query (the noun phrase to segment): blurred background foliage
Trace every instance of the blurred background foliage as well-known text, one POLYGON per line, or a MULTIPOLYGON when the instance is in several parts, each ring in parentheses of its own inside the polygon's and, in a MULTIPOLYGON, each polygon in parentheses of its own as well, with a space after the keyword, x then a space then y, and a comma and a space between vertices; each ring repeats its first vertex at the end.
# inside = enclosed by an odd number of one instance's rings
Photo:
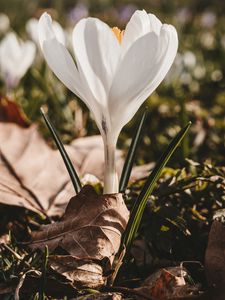
MULTIPOLYGON (((125 27, 135 9, 142 9, 155 14, 164 22, 173 24, 177 28, 179 39, 179 50, 173 66, 166 78, 157 90, 146 102, 149 107, 149 115, 144 138, 137 159, 139 163, 155 161, 162 150, 175 134, 180 126, 183 126, 189 119, 194 123, 189 137, 184 142, 179 152, 172 162, 185 163, 183 158, 188 157, 201 162, 207 159, 222 166, 225 161, 224 153, 225 139, 225 32, 224 24, 225 20, 225 4, 221 1, 185 1, 162 1, 141 0, 137 1, 115 0, 76 1, 72 0, 53 0, 49 1, 43 0, 0 0, 0 10, 9 16, 12 29, 24 39, 29 38, 25 30, 28 19, 32 17, 38 18, 44 10, 48 10, 54 19, 58 21, 67 32, 68 44, 70 44, 72 29, 80 18, 88 16, 97 16, 112 26, 125 27)), ((22 105, 30 121, 40 121, 39 107, 45 104, 49 109, 49 113, 57 128, 61 133, 64 142, 68 142, 77 136, 96 133, 98 131, 85 106, 79 101, 73 101, 75 97, 61 85, 42 60, 37 58, 33 65, 14 92, 13 98, 22 105)), ((119 147, 128 148, 136 118, 125 127, 120 137, 119 147)), ((2 94, 4 94, 4 88, 2 84, 2 94)))

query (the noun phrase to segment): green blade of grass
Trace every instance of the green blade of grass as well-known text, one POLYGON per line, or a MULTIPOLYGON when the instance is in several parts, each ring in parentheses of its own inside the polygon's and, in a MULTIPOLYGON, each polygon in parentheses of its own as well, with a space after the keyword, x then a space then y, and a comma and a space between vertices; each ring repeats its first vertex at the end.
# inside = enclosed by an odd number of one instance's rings
POLYGON ((126 190, 129 180, 135 157, 136 152, 141 136, 145 122, 147 114, 148 111, 146 109, 142 116, 133 137, 126 159, 124 163, 123 169, 121 175, 119 186, 119 190, 120 192, 124 192, 126 190))
POLYGON ((147 179, 134 205, 132 209, 129 221, 124 234, 122 243, 128 250, 137 232, 147 201, 155 186, 155 185, 161 174, 163 169, 178 146, 185 136, 191 126, 191 122, 190 122, 176 135, 160 158, 156 165, 147 179))
POLYGON ((67 169, 69 174, 76 193, 79 193, 80 190, 82 186, 81 187, 81 183, 76 171, 62 143, 54 127, 49 118, 45 113, 43 108, 40 109, 40 110, 43 117, 49 130, 51 133, 57 147, 61 155, 65 165, 67 169))

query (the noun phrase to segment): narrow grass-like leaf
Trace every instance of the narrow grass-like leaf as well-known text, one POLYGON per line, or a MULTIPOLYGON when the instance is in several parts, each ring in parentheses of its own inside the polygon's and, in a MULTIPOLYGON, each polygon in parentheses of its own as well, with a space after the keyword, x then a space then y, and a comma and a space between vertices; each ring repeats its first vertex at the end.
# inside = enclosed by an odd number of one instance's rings
POLYGON ((148 110, 145 110, 142 116, 135 132, 134 135, 133 139, 132 139, 126 159, 124 163, 123 169, 121 175, 119 186, 119 190, 120 192, 124 192, 126 190, 129 180, 135 157, 136 152, 141 136, 145 122, 148 110))
POLYGON ((155 185, 161 174, 163 169, 178 146, 185 136, 191 126, 191 122, 190 122, 176 135, 160 158, 156 165, 147 179, 134 205, 132 209, 129 221, 123 237, 123 241, 122 245, 124 245, 128 250, 134 238, 140 224, 141 220, 147 201, 155 186, 155 185))
POLYGON ((49 118, 45 113, 43 108, 41 108, 41 113, 45 121, 48 128, 52 135, 56 145, 58 149, 59 150, 65 165, 67 169, 69 174, 76 193, 80 193, 79 192, 81 188, 81 183, 79 178, 69 157, 54 127, 49 118))

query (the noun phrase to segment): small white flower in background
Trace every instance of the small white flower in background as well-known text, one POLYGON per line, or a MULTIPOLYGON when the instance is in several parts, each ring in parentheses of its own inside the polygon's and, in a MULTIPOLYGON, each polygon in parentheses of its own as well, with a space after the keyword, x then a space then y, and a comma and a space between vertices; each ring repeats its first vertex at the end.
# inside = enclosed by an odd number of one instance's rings
POLYGON ((183 58, 184 66, 188 68, 189 69, 193 69, 196 65, 196 57, 194 53, 190 51, 186 51, 185 53, 184 51, 183 58))
POLYGON ((204 78, 206 74, 206 69, 204 65, 197 65, 195 69, 194 70, 193 74, 194 74, 195 79, 200 80, 204 78))
POLYGON ((173 63, 178 47, 178 41, 176 29, 172 25, 162 24, 157 17, 144 11, 136 11, 132 16, 126 27, 125 31, 121 31, 117 28, 111 29, 108 25, 96 18, 88 18, 80 20, 75 27, 73 33, 73 46, 76 60, 76 64, 67 49, 58 41, 53 29, 51 17, 45 12, 39 20, 39 39, 44 56, 48 64, 55 74, 67 87, 84 101, 93 114, 104 141, 105 151, 104 193, 113 193, 118 192, 118 181, 115 166, 115 150, 118 137, 123 126, 130 120, 147 97, 158 87, 173 63))
POLYGON ((22 42, 24 41, 19 40, 15 33, 9 32, 0 43, 0 74, 5 83, 8 90, 10 90, 16 87, 20 80, 25 74, 33 62, 35 56, 36 48, 34 43, 30 41, 22 42))
POLYGON ((207 31, 207 32, 202 33, 200 37, 200 41, 203 47, 208 50, 211 50, 215 48, 216 41, 215 37, 211 32, 207 31))
POLYGON ((186 51, 183 53, 177 53, 173 66, 169 72, 168 73, 165 79, 166 84, 169 85, 173 82, 176 83, 178 82, 185 85, 189 85, 192 81, 192 77, 190 74, 191 70, 193 73, 197 65, 197 59, 194 53, 190 51, 186 51))
POLYGON ((5 33, 9 30, 10 26, 10 21, 7 15, 3 13, 0 13, 0 34, 4 34, 5 33))
MULTIPOLYGON (((34 18, 32 18, 28 20, 26 24, 26 30, 29 36, 39 47, 40 43, 39 45, 38 25, 38 19, 34 18)), ((52 27, 55 35, 58 41, 64 45, 65 45, 65 40, 66 40, 64 31, 60 24, 58 22, 54 21, 52 23, 52 27)))

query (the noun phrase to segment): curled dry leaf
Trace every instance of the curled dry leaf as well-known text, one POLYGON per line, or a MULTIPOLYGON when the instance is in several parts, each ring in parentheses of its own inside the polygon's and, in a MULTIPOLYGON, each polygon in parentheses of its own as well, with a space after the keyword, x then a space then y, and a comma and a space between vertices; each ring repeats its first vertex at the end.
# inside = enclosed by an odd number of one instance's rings
POLYGON ((95 260, 85 259, 80 259, 71 255, 52 255, 49 257, 49 261, 53 269, 64 276, 69 280, 73 282, 73 284, 77 287, 87 286, 92 288, 96 288, 105 284, 106 282, 106 278, 104 274, 107 267, 105 267, 103 271, 103 264, 99 261, 95 262, 95 260))
POLYGON ((4 96, 4 97, 0 95, 0 122, 13 122, 21 126, 22 127, 28 127, 29 125, 28 119, 27 118, 21 108, 13 101, 4 96))
POLYGON ((101 285, 105 282, 104 274, 111 268, 115 255, 119 249, 121 240, 121 236, 126 226, 129 217, 129 213, 125 205, 121 194, 116 194, 98 195, 92 187, 87 185, 83 187, 80 193, 71 199, 60 221, 49 225, 42 225, 39 231, 32 233, 32 240, 29 245, 33 249, 39 249, 43 250, 46 244, 52 253, 56 248, 61 248, 69 254, 65 256, 58 256, 54 255, 49 258, 53 268, 72 280, 76 286, 81 286, 96 287, 101 285), (109 263, 102 263, 106 260, 109 263))
POLYGON ((149 296, 153 300, 170 300, 201 299, 201 293, 199 293, 199 285, 193 285, 189 284, 186 280, 188 273, 186 269, 180 266, 178 267, 173 267, 160 269, 160 270, 154 273, 145 280, 142 287, 135 289, 145 296, 149 296))
MULTIPOLYGON (((9 123, 0 123, 0 203, 24 207, 30 210, 50 216, 62 215, 69 200, 74 194, 74 190, 70 178, 58 151, 50 148, 38 132, 36 126, 31 126, 28 128, 22 128, 15 124, 9 123)), ((75 139, 70 145, 66 147, 72 162, 80 176, 89 173, 94 175, 101 180, 103 178, 104 162, 104 153, 101 135, 75 139)), ((117 155, 117 163, 119 173, 123 165, 122 152, 118 150, 117 155)), ((146 170, 144 166, 144 171, 141 173, 139 167, 137 179, 146 174, 146 170)), ((134 172, 131 179, 136 177, 134 172)))

